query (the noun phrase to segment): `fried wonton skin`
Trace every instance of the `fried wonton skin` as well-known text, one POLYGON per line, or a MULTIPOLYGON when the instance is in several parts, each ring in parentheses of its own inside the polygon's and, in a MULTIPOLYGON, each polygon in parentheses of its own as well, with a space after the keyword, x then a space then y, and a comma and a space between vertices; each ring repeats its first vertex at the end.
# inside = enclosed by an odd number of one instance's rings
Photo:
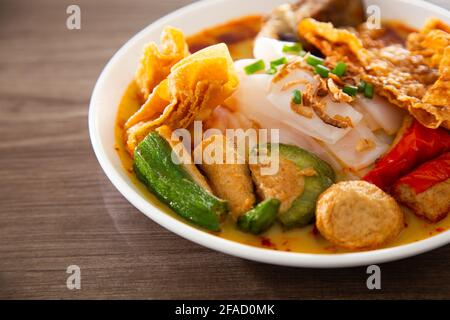
POLYGON ((141 59, 140 64, 135 76, 135 80, 144 98, 147 99, 150 94, 157 85, 168 76, 173 65, 174 65, 189 54, 188 46, 183 33, 179 30, 173 27, 166 27, 163 31, 161 37, 161 49, 158 48, 157 44, 153 43, 148 44, 144 49, 143 55, 141 59))
MULTIPOLYGON (((445 56, 449 53, 445 47, 441 58, 434 57, 430 59, 423 55, 415 53, 398 44, 389 44, 375 47, 365 46, 357 31, 336 28, 330 23, 323 23, 310 19, 305 19, 299 25, 298 32, 330 59, 347 61, 351 70, 357 70, 353 76, 374 84, 377 93, 386 98, 393 104, 408 111, 426 127, 434 129, 443 126, 450 129, 450 106, 448 102, 449 96, 448 92, 449 86, 450 69, 447 64, 449 60, 445 56), (435 63, 439 62, 439 68, 435 68, 431 60, 435 63)), ((433 33, 432 26, 438 26, 443 33, 447 26, 443 22, 426 24, 426 29, 429 35, 433 33)))
POLYGON ((166 125, 173 129, 186 128, 195 120, 204 120, 211 114, 212 110, 218 106, 234 92, 238 85, 238 78, 234 69, 234 65, 226 45, 218 44, 199 51, 185 58, 173 66, 168 77, 157 86, 144 104, 125 124, 127 131, 127 147, 131 154, 138 143, 149 133, 162 125, 166 125))

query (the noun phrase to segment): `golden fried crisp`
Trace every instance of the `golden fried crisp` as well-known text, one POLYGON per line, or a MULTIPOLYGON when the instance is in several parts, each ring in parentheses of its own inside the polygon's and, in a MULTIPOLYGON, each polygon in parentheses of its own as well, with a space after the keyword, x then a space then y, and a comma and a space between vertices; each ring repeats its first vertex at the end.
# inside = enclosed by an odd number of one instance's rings
POLYGON ((435 111, 437 113, 441 113, 441 119, 445 119, 446 122, 445 127, 450 128, 450 73, 450 45, 445 50, 440 63, 439 72, 440 75, 439 78, 433 86, 429 88, 423 99, 424 102, 431 105, 435 106, 442 107, 435 111))
POLYGON ((441 20, 437 18, 431 18, 429 19, 428 19, 423 28, 422 33, 426 34, 433 30, 440 30, 450 33, 450 26, 441 20))
POLYGON ((444 106, 445 105, 450 106, 450 96, 449 92, 450 86, 450 45, 445 49, 440 61, 439 70, 439 74, 440 76, 438 80, 429 90, 426 95, 424 100, 428 103, 432 103, 436 105, 444 106), (440 94, 435 94, 440 95, 440 99, 434 98, 432 97, 435 90, 439 90, 437 89, 441 88, 440 94))
POLYGON ((149 132, 165 124, 173 129, 180 128, 186 128, 195 120, 204 120, 210 115, 213 109, 219 105, 232 94, 238 85, 238 78, 226 44, 218 44, 199 51, 185 58, 172 67, 170 75, 156 87, 143 106, 124 124, 127 131, 127 144, 128 150, 132 154, 136 146, 149 132))
POLYGON ((364 47, 362 42, 356 35, 348 30, 335 28, 332 23, 319 22, 311 18, 309 18, 301 21, 298 26, 298 31, 308 42, 312 44, 320 50, 327 56, 333 56, 338 55, 344 57, 350 57, 351 61, 353 57, 362 63, 368 63, 368 52, 364 47))
POLYGON ((178 29, 171 27, 166 27, 163 31, 161 37, 161 49, 154 43, 148 44, 144 49, 143 55, 141 59, 140 64, 135 76, 135 80, 139 87, 144 99, 147 99, 150 94, 157 85, 169 75, 171 67, 185 57, 189 55, 188 47, 183 33, 178 29))
POLYGON ((421 32, 412 34, 408 39, 408 47, 413 53, 417 53, 424 56, 428 65, 439 70, 439 79, 430 87, 429 87, 422 100, 425 103, 411 112, 418 118, 423 117, 425 118, 429 117, 429 114, 433 114, 431 121, 442 123, 444 127, 450 129, 450 40, 450 26, 437 19, 430 19, 421 32))
POLYGON ((411 34, 408 38, 407 45, 409 50, 414 54, 423 56, 428 65, 435 68, 439 66, 443 57, 444 51, 446 48, 450 46, 450 33, 438 29, 436 30, 432 30, 425 34, 421 33, 415 33, 411 34))
POLYGON ((447 31, 450 27, 438 20, 431 20, 425 27, 422 36, 414 38, 413 34, 409 38, 409 46, 411 51, 398 44, 373 47, 365 47, 356 31, 352 32, 348 30, 334 28, 332 24, 318 22, 313 19, 305 19, 299 25, 298 31, 306 39, 324 53, 328 59, 346 61, 349 65, 351 70, 359 70, 360 74, 354 73, 355 78, 361 78, 368 82, 374 84, 377 94, 386 98, 393 104, 407 110, 424 125, 430 128, 437 128, 441 125, 450 129, 450 113, 448 101, 448 81, 449 75, 448 61, 445 57, 447 47, 443 33, 448 35, 447 31), (433 41, 436 37, 439 38, 433 53, 420 51, 420 45, 414 44, 414 41, 433 41), (439 68, 434 67, 439 63, 439 68))

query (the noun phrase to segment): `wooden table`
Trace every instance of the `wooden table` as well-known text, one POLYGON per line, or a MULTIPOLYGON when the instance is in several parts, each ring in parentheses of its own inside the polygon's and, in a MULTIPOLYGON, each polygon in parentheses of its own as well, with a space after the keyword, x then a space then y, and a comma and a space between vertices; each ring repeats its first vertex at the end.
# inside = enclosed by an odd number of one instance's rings
POLYGON ((278 267, 246 261, 209 250, 176 236, 147 218, 126 201, 106 178, 98 164, 90 145, 87 123, 88 105, 92 89, 101 70, 116 50, 134 34, 162 15, 191 2, 187 0, 91 1, 87 0, 67 1, 31 1, 1 0, 0 8, 0 298, 211 298, 234 299, 275 298, 301 299, 322 298, 336 299, 351 298, 450 298, 450 246, 413 258, 382 266, 382 290, 373 292, 366 288, 366 269, 315 270, 278 267), (66 7, 74 2, 82 8, 82 30, 69 32, 66 27, 66 7), (68 290, 66 286, 68 265, 78 265, 81 269, 81 290, 68 290))

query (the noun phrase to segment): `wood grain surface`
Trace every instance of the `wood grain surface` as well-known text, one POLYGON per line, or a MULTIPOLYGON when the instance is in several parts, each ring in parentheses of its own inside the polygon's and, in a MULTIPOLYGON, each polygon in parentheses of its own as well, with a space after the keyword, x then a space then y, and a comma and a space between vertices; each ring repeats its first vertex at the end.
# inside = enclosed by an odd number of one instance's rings
POLYGON ((450 246, 406 260, 382 265, 382 291, 369 291, 366 286, 366 268, 322 270, 285 268, 246 261, 209 250, 172 234, 141 214, 116 191, 99 166, 90 145, 87 126, 88 104, 95 81, 105 64, 115 51, 133 35, 159 17, 191 2, 191 0, 157 0, 109 1, 105 0, 49 1, 0 0, 0 298, 43 298, 66 299, 94 298, 241 299, 287 299, 450 298, 450 246), (66 27, 66 7, 75 2, 82 9, 82 30, 69 32, 66 27), (81 290, 68 290, 66 286, 66 268, 73 263, 81 268, 81 290))

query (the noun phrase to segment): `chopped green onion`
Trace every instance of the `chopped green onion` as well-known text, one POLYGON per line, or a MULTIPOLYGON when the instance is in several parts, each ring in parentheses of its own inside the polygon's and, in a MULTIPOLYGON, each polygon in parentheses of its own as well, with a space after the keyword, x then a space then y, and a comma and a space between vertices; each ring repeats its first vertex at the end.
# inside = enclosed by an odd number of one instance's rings
POLYGON ((297 104, 298 105, 302 104, 302 100, 303 100, 302 96, 302 92, 299 90, 297 89, 292 92, 293 96, 292 99, 293 103, 297 104))
POLYGON ((367 83, 365 87, 364 94, 364 96, 370 99, 372 99, 374 95, 374 88, 373 84, 371 84, 367 83))
POLYGON ((327 78, 329 76, 330 70, 330 69, 320 64, 314 67, 315 72, 321 76, 323 78, 327 78))
POLYGON ((272 75, 276 74, 277 70, 275 67, 272 67, 266 71, 267 74, 272 75))
POLYGON ((301 57, 305 57, 307 54, 308 53, 304 50, 301 50, 299 53, 299 54, 301 57))
POLYGON ((343 62, 339 62, 335 67, 332 72, 334 74, 338 76, 339 77, 341 77, 345 75, 347 69, 347 65, 343 62))
POLYGON ((298 43, 293 43, 295 44, 289 45, 287 44, 283 46, 283 53, 288 53, 299 54, 302 50, 303 52, 303 48, 302 44, 298 43))
POLYGON ((350 85, 345 85, 343 89, 343 92, 350 96, 356 96, 358 92, 358 87, 350 85))
POLYGON ((270 64, 271 68, 276 68, 276 67, 287 63, 288 62, 286 58, 287 57, 282 57, 282 58, 275 60, 271 61, 270 64))
POLYGON ((321 58, 313 55, 311 54, 309 54, 306 59, 307 64, 312 65, 310 66, 315 66, 320 65, 324 63, 324 59, 321 58))
POLYGON ((358 91, 360 92, 364 92, 366 87, 366 82, 362 80, 361 80, 360 84, 358 86, 358 91))
POLYGON ((247 75, 249 75, 253 74, 257 72, 265 69, 265 64, 263 60, 258 60, 258 61, 245 67, 244 70, 245 71, 247 75))

